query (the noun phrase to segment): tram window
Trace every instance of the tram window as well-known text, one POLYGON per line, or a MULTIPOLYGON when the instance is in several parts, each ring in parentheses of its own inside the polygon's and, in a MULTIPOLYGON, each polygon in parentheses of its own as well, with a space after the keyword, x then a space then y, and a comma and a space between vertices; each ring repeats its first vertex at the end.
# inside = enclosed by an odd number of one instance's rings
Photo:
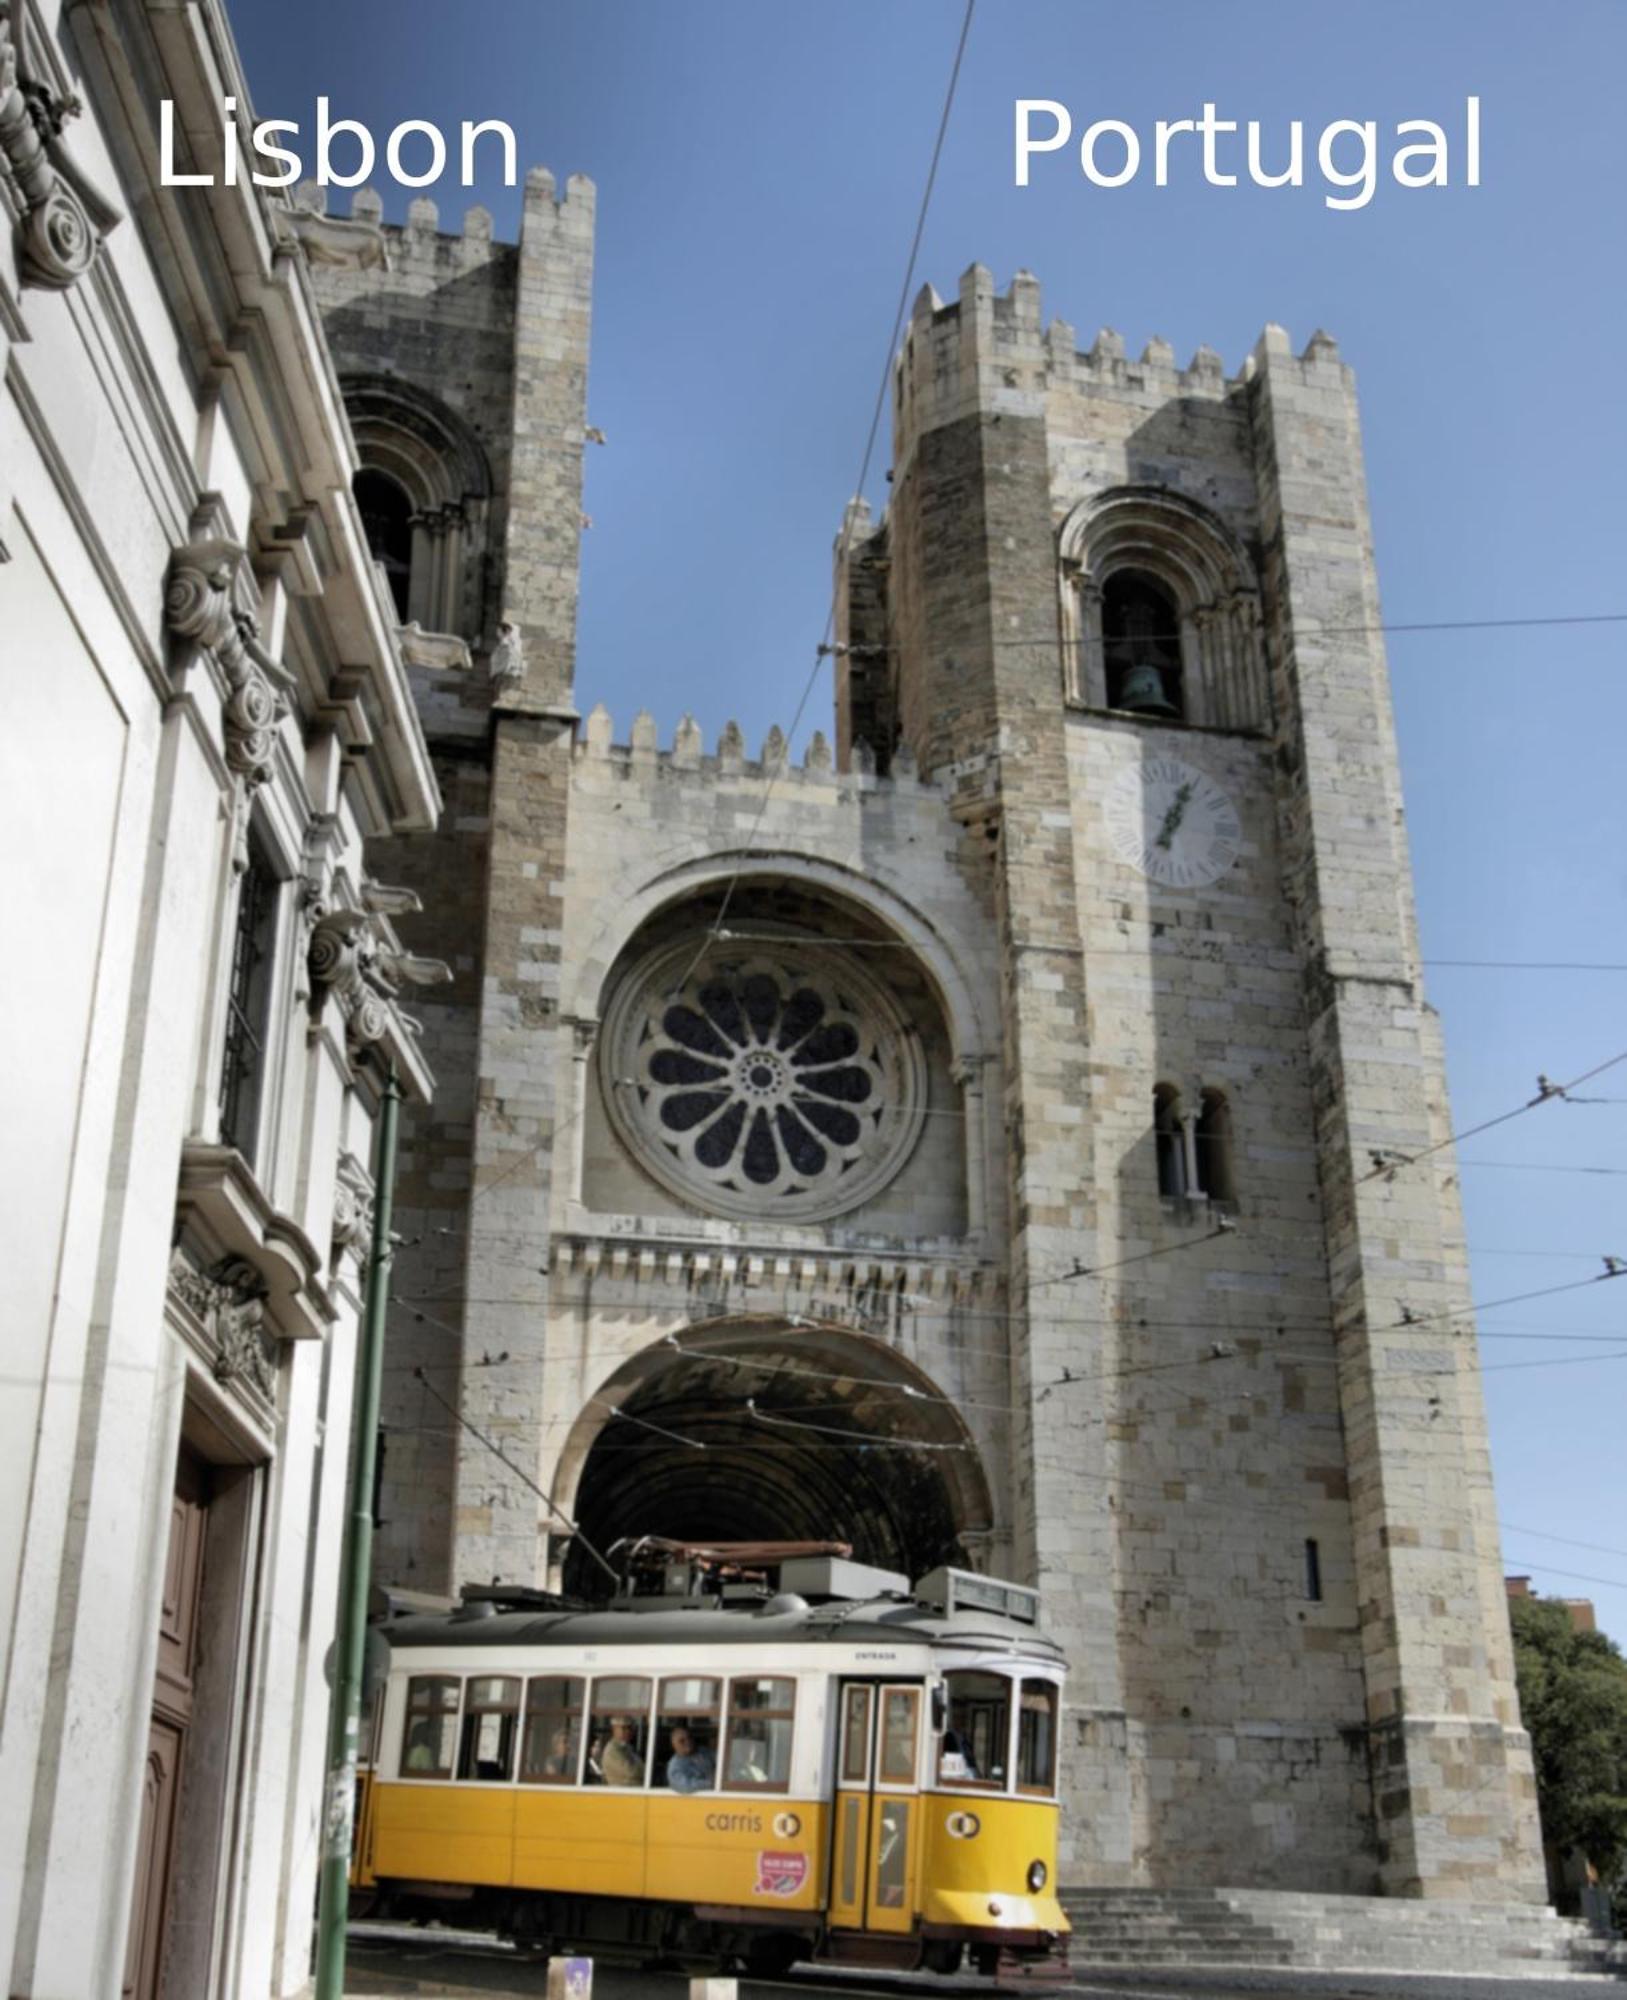
POLYGON ((651 1680, 645 1677, 611 1676, 595 1678, 586 1783, 626 1787, 644 1785, 648 1759, 651 1680))
POLYGON ((452 1774, 462 1682, 455 1677, 419 1676, 409 1679, 401 1764, 402 1775, 423 1779, 450 1779, 452 1774))
POLYGON ((519 1722, 520 1680, 508 1677, 474 1677, 468 1683, 463 1715, 457 1774, 460 1780, 506 1781, 513 1777, 515 1741, 519 1722))
POLYGON ((883 1691, 878 1781, 887 1784, 913 1784, 915 1780, 919 1703, 919 1691, 893 1688, 883 1691))
POLYGON ((666 1678, 661 1684, 658 1714, 656 1753, 650 1783, 683 1794, 710 1790, 716 1786, 721 1681, 712 1677, 666 1678))
POLYGON ((1002 1675, 978 1671, 960 1671, 947 1674, 947 1721, 940 1747, 938 1775, 940 1782, 1002 1789, 1006 1785, 1012 1683, 1002 1675))
POLYGON ((840 1776, 843 1783, 864 1784, 868 1781, 871 1689, 867 1686, 857 1685, 847 1688, 844 1698, 844 1729, 840 1776))
POLYGON ((579 1677, 534 1677, 528 1685, 521 1767, 521 1782, 543 1784, 575 1784, 581 1766, 585 1680, 579 1677))
POLYGON ((1052 1682, 1035 1679, 1024 1679, 1020 1701, 1017 1758, 1017 1782, 1019 1790, 1052 1793, 1055 1787, 1057 1698, 1059 1692, 1052 1682))
POLYGON ((876 1903, 879 1908, 901 1909, 905 1904, 908 1875, 908 1859, 909 1806, 903 1800, 882 1801, 876 1859, 876 1903))
POLYGON ((731 1788, 782 1791, 789 1790, 791 1745, 794 1715, 795 1683, 787 1678, 738 1678, 731 1683, 725 1783, 731 1788))

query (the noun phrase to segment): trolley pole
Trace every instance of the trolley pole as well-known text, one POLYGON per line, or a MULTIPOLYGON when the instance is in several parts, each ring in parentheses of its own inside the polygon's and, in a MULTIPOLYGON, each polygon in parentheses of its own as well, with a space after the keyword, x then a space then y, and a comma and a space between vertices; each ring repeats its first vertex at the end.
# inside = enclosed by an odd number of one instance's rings
POLYGON ((376 1161, 374 1218, 355 1392, 355 1426, 349 1473, 348 1512, 342 1559, 338 1628, 335 1646, 323 1828, 314 2000, 343 2000, 350 1869, 353 1836, 359 1726, 370 1579, 376 1446, 385 1321, 393 1250, 391 1228, 400 1085, 392 1063, 382 1098, 376 1161))

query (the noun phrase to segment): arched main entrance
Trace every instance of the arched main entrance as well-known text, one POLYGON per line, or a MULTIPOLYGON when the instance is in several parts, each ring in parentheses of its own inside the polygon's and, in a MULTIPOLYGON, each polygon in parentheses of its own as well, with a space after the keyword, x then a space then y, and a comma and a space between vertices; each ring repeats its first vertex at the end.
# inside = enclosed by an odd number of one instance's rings
MULTIPOLYGON (((650 1532, 685 1540, 832 1539, 850 1542, 857 1560, 918 1577, 943 1562, 966 1564, 992 1525, 988 1485, 975 1446, 955 1406, 924 1373, 884 1343, 846 1326, 732 1318, 691 1327, 626 1362, 585 1407, 562 1457, 554 1496, 598 1549, 650 1532)), ((586 1596, 603 1595, 606 1581, 580 1544, 571 1543, 562 1569, 565 1589, 586 1596)))

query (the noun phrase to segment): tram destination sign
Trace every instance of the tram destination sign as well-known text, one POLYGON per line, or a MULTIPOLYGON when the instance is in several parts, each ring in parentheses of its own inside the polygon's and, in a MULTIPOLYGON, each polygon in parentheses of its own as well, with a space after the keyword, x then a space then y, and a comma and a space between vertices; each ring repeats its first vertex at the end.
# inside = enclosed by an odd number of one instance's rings
POLYGON ((951 1616, 956 1611, 976 1610, 990 1612, 1029 1625, 1038 1625, 1039 1593, 1032 1588, 946 1566, 933 1571, 916 1586, 915 1595, 922 1604, 951 1616))

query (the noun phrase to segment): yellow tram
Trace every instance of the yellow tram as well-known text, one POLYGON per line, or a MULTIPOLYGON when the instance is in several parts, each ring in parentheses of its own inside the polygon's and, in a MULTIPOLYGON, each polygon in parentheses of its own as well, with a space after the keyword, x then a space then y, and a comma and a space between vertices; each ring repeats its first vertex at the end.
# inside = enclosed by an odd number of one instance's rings
POLYGON ((486 1926, 526 1943, 782 1969, 800 1958, 952 1972, 964 1962, 1008 1978, 1062 1969, 1068 1925, 1055 1894, 1057 1728, 1063 1657, 1038 1631, 1036 1593, 964 1571, 940 1570, 919 1585, 824 1553, 778 1559, 778 1582, 717 1583, 752 1557, 747 1544, 704 1550, 647 1541, 663 1565, 665 1590, 584 1608, 534 1592, 473 1592, 450 1614, 397 1618, 384 1628, 392 1652, 360 1803, 353 1882, 375 1908, 486 1926))

